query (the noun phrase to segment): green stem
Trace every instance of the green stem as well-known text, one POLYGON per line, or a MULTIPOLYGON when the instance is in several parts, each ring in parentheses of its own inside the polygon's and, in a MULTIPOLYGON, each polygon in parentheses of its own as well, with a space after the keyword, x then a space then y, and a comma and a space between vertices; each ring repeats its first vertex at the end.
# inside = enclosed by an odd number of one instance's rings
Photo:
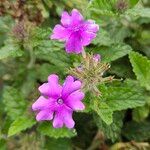
POLYGON ((33 68, 34 64, 36 59, 34 54, 33 49, 32 47, 28 47, 29 54, 30 58, 30 60, 27 67, 29 69, 33 68))

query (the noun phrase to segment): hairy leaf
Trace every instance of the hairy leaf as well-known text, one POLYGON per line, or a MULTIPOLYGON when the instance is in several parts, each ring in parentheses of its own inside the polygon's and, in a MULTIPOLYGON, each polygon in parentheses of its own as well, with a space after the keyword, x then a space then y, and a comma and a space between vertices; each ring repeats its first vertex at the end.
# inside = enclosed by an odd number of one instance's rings
POLYGON ((95 116, 95 120, 98 127, 100 131, 101 131, 105 134, 103 135, 107 137, 105 138, 112 140, 110 141, 114 142, 120 138, 121 130, 121 129, 123 125, 123 120, 122 122, 124 115, 124 113, 122 112, 117 112, 113 114, 113 123, 112 123, 109 125, 107 124, 97 116, 95 116))
POLYGON ((0 49, 0 60, 3 59, 10 57, 17 57, 22 56, 23 52, 22 50, 18 49, 18 47, 16 47, 12 45, 11 46, 8 42, 8 45, 6 45, 0 49))
POLYGON ((146 100, 146 99, 143 93, 142 92, 141 87, 140 89, 135 87, 135 85, 134 81, 126 81, 128 82, 113 84, 110 86, 104 86, 104 85, 100 87, 100 90, 102 94, 102 96, 96 99, 94 98, 91 102, 91 107, 100 117, 106 124, 111 124, 113 121, 112 115, 114 111, 119 111, 131 108, 135 108, 139 106, 143 106, 145 104, 146 100))
POLYGON ((142 8, 138 7, 140 8, 136 7, 138 8, 129 9, 126 13, 128 15, 133 18, 134 17, 136 19, 140 17, 149 18, 150 18, 150 8, 142 8))
POLYGON ((105 103, 102 102, 98 99, 93 99, 91 105, 92 108, 99 116, 106 124, 111 124, 113 121, 113 117, 112 116, 113 112, 111 108, 105 103))
POLYGON ((8 116, 13 120, 17 119, 15 118, 23 114, 26 108, 27 103, 26 102, 24 98, 22 96, 19 90, 16 89, 12 87, 11 87, 8 86, 4 88, 3 93, 3 102, 5 106, 5 110, 8 116))
POLYGON ((97 37, 93 40, 93 44, 99 46, 111 46, 109 45, 113 44, 114 41, 112 40, 109 34, 106 30, 102 29, 101 28, 97 35, 97 37))
POLYGON ((112 46, 108 48, 104 48, 100 47, 92 48, 91 49, 100 54, 102 58, 102 61, 106 62, 110 62, 118 59, 128 54, 132 49, 129 45, 119 44, 120 45, 116 44, 118 45, 112 45, 112 46))
POLYGON ((148 90, 150 90, 150 60, 147 59, 147 58, 136 52, 131 52, 129 56, 131 64, 132 64, 133 70, 136 76, 138 81, 140 82, 141 86, 145 87, 148 90))
POLYGON ((103 86, 100 90, 102 94, 101 100, 106 102, 109 107, 110 107, 112 111, 116 111, 123 110, 130 108, 135 108, 139 106, 143 106, 145 103, 145 97, 142 92, 141 89, 136 88, 134 82, 131 80, 129 80, 121 84, 118 84, 106 87, 103 86))
POLYGON ((33 126, 36 122, 34 119, 27 116, 22 116, 18 118, 10 125, 10 127, 8 132, 8 136, 11 136, 19 133, 24 130, 33 126))
POLYGON ((66 137, 70 138, 76 135, 76 134, 75 130, 64 128, 66 127, 60 128, 54 128, 50 122, 46 122, 42 123, 39 127, 38 130, 41 134, 46 135, 50 137, 57 138, 61 138, 66 137))

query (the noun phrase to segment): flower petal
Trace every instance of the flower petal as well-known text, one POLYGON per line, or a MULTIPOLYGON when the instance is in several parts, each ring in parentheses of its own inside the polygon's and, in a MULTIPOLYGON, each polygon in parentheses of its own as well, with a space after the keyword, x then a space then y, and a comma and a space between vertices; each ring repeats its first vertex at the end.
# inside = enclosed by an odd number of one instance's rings
POLYGON ((66 98, 66 103, 68 107, 70 107, 74 110, 83 110, 85 107, 83 103, 80 101, 83 100, 84 96, 85 96, 83 92, 77 91, 76 91, 74 92, 68 96, 67 100, 66 98))
POLYGON ((68 31, 70 30, 68 30, 64 27, 60 25, 56 25, 53 30, 53 34, 51 35, 51 39, 65 40, 67 40, 69 37, 71 33, 68 31))
POLYGON ((53 112, 47 109, 48 110, 43 110, 38 113, 36 117, 36 120, 39 121, 48 120, 52 120, 53 118, 53 112))
POLYGON ((78 80, 74 81, 74 78, 71 76, 67 76, 67 77, 64 83, 62 91, 62 98, 65 99, 73 92, 80 89, 81 87, 81 82, 78 80))
POLYGON ((66 52, 69 53, 74 53, 78 54, 82 52, 83 48, 82 41, 81 43, 82 39, 81 41, 81 35, 77 32, 75 32, 75 34, 74 32, 66 42, 65 49, 66 47, 66 52))
POLYGON ((82 32, 81 34, 82 38, 82 45, 85 46, 90 44, 92 40, 96 37, 96 34, 95 33, 84 31, 86 32, 82 32))
POLYGON ((83 21, 83 17, 77 9, 73 9, 71 13, 72 21, 72 25, 76 25, 82 22, 83 21))
POLYGON ((63 119, 64 123, 67 128, 73 128, 75 124, 74 119, 73 121, 72 114, 73 112, 69 110, 65 110, 63 113, 63 119))
POLYGON ((55 115, 53 122, 53 127, 55 128, 59 128, 63 127, 63 122, 60 112, 56 112, 55 115))
POLYGON ((93 20, 89 20, 84 23, 85 25, 85 30, 89 31, 87 32, 92 32, 96 33, 99 29, 99 25, 94 23, 96 22, 93 20))
POLYGON ((69 12, 64 11, 61 16, 61 22, 63 26, 69 26, 71 23, 71 16, 67 13, 69 12))
POLYGON ((61 85, 59 85, 58 81, 59 79, 57 75, 53 74, 49 76, 48 79, 48 83, 45 83, 39 87, 39 91, 45 96, 48 96, 56 99, 60 97, 62 89, 61 85))
POLYGON ((32 110, 36 111, 37 110, 47 109, 51 107, 51 105, 57 100, 51 99, 53 98, 46 99, 45 97, 41 96, 35 101, 37 102, 34 102, 32 106, 32 110))

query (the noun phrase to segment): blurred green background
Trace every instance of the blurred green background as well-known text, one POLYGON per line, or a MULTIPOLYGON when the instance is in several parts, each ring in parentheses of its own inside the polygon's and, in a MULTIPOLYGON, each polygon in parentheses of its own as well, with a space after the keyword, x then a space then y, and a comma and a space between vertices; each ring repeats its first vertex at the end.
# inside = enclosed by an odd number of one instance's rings
POLYGON ((0 150, 94 150, 150 150, 150 119, 149 115, 150 111, 150 17, 150 0, 0 0, 0 150), (103 76, 114 75, 118 79, 122 79, 122 81, 98 87, 102 90, 102 96, 92 99, 89 93, 86 93, 86 97, 84 101, 87 109, 83 112, 74 113, 73 117, 76 123, 75 129, 69 130, 66 128, 58 129, 54 129, 50 122, 36 123, 35 116, 31 109, 31 104, 39 97, 38 86, 47 80, 47 76, 52 73, 57 73, 60 77, 62 82, 67 74, 68 67, 73 67, 80 63, 81 56, 73 54, 67 55, 64 49, 64 44, 60 42, 50 40, 49 37, 51 35, 53 27, 60 22, 61 13, 65 10, 70 12, 74 8, 78 9, 83 15, 85 19, 93 19, 100 27, 97 37, 85 50, 90 53, 99 53, 102 58, 102 62, 107 62, 111 64, 111 69, 103 76))

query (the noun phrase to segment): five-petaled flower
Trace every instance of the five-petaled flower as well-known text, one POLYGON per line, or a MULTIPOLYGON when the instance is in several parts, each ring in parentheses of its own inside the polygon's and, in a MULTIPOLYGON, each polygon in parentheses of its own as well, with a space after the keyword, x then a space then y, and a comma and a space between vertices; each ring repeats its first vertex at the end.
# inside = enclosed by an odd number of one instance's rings
POLYGON ((62 25, 58 24, 54 27, 53 34, 51 35, 51 39, 56 39, 62 41, 66 41, 65 47, 67 53, 74 53, 78 54, 82 52, 84 46, 86 46, 90 44, 92 40, 96 37, 96 34, 99 29, 99 26, 92 20, 84 20, 82 15, 80 14, 78 10, 74 9, 73 9, 70 16, 67 12, 63 12, 61 18, 61 24, 62 25))
POLYGON ((83 103, 80 101, 84 99, 84 94, 81 90, 81 82, 77 80, 73 80, 75 79, 71 76, 68 76, 65 81, 63 85, 60 85, 58 80, 59 80, 58 76, 54 74, 53 74, 48 77, 48 83, 45 83, 39 87, 39 91, 41 92, 42 96, 40 96, 37 100, 32 106, 32 108, 33 110, 38 112, 36 118, 37 121, 50 120, 54 119, 53 120, 53 127, 57 128, 61 128, 64 124, 67 128, 73 128, 75 124, 74 121, 72 117, 73 111, 78 110, 83 110, 85 107, 83 103))

